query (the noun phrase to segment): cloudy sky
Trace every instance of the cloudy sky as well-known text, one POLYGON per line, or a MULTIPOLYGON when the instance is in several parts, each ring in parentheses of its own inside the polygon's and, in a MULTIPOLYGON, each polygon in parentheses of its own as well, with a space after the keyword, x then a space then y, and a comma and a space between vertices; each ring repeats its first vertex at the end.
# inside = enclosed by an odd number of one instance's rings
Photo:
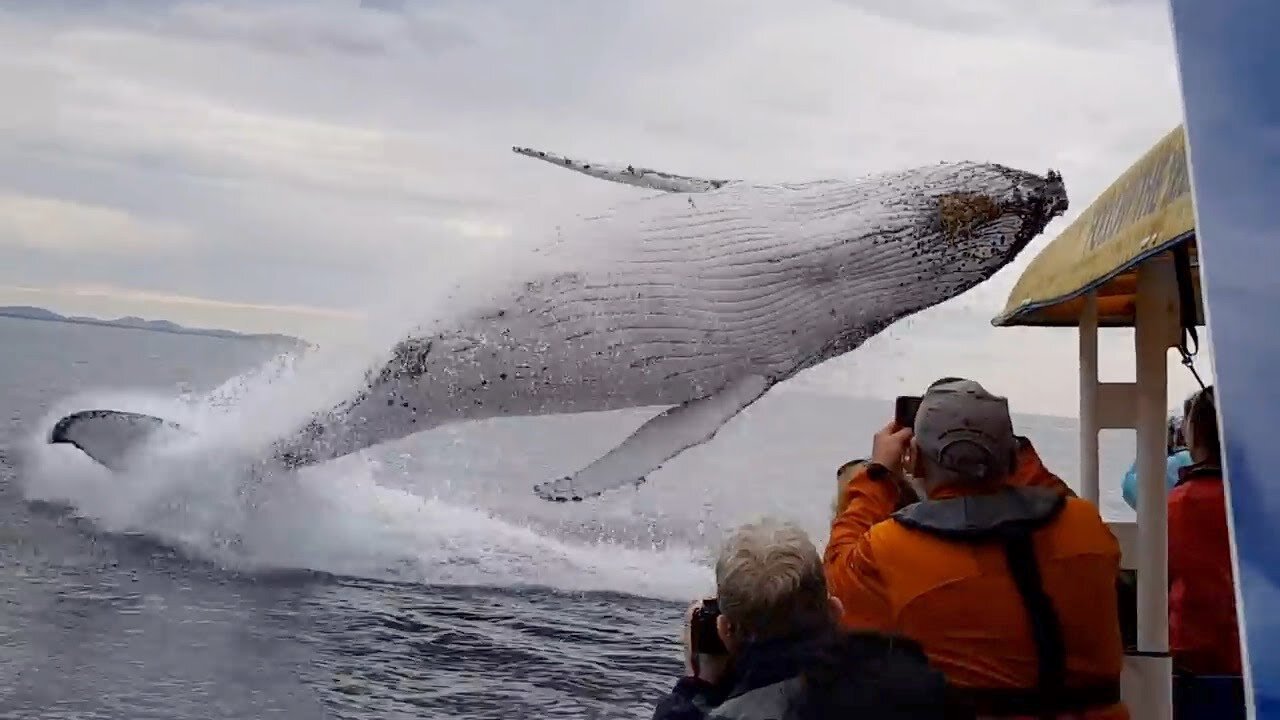
MULTIPOLYGON (((1026 261, 1137 156, 1182 119, 1166 3, 1161 0, 788 0, 646 0, 642 3, 589 0, 201 0, 34 0, 0 4, 0 88, 0 304, 37 304, 64 311, 111 316, 128 313, 248 330, 284 330, 320 340, 353 332, 390 306, 412 315, 415 301, 465 268, 498 262, 538 224, 601 209, 638 191, 557 170, 510 153, 513 144, 700 175, 769 181, 856 176, 942 160, 982 160, 1064 174, 1074 206, 1017 264, 964 297, 892 329, 851 356, 810 372, 799 383, 888 397, 945 373, 970 373, 1007 392, 1026 410, 1072 414, 1076 405, 1074 335, 1064 331, 992 330, 988 325, 1026 261)), ((1104 372, 1115 380, 1133 376, 1124 351, 1131 335, 1104 340, 1104 372)), ((1183 372, 1174 367, 1175 394, 1190 388, 1183 372)))

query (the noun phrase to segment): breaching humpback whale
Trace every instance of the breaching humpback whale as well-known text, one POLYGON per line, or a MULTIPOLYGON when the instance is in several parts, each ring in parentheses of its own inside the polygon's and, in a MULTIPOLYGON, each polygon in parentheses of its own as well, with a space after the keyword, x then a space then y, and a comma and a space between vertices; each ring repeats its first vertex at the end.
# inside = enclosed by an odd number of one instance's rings
MULTIPOLYGON (((534 275, 483 310, 462 315, 439 329, 414 332, 393 347, 389 361, 375 364, 347 400, 312 417, 299 431, 276 442, 268 461, 287 468, 320 462, 444 424, 491 417, 591 412, 643 406, 666 406, 616 447, 572 474, 534 486, 537 495, 550 501, 578 500, 636 483, 684 450, 710 440, 723 425, 775 385, 808 368, 850 351, 897 320, 950 299, 981 283, 1015 258, 1068 204, 1061 175, 1041 176, 993 163, 956 162, 920 167, 854 181, 828 180, 784 185, 705 179, 628 166, 578 161, 518 146, 513 151, 596 177, 662 192, 624 203, 605 216, 580 220, 561 231, 589 244, 607 247, 610 263, 534 275)), ((60 419, 49 442, 73 444, 107 468, 122 467, 129 452, 158 428, 181 429, 159 418, 107 410, 86 410, 60 419)))

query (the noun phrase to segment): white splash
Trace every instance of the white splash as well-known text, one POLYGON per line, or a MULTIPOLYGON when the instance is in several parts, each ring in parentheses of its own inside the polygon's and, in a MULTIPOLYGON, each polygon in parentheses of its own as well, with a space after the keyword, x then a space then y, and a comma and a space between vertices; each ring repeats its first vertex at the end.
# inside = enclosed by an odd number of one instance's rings
POLYGON ((204 394, 173 398, 137 392, 94 393, 65 399, 38 424, 24 445, 20 478, 28 498, 70 505, 74 513, 109 533, 140 533, 205 560, 239 570, 308 569, 341 575, 446 585, 544 586, 566 591, 614 591, 681 600, 704 590, 711 580, 703 552, 676 542, 658 550, 650 543, 624 543, 606 538, 578 537, 518 516, 503 518, 469 487, 466 465, 433 472, 396 461, 404 446, 379 454, 364 453, 294 473, 265 476, 255 463, 265 444, 315 406, 317 392, 360 365, 322 354, 304 357, 280 355, 204 394), (70 408, 108 407, 163 416, 195 431, 195 435, 142 449, 127 472, 112 474, 71 447, 44 442, 52 423, 70 408))

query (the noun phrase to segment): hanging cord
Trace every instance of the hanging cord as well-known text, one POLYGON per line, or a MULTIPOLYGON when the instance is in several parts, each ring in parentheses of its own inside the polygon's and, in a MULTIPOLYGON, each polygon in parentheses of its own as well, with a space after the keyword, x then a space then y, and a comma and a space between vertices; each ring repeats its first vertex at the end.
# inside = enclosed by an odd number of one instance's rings
POLYGON ((1196 308, 1190 261, 1189 240, 1178 243, 1173 248, 1174 266, 1179 298, 1179 306, 1181 330, 1178 346, 1183 365, 1188 369, 1202 390, 1206 387, 1194 364, 1194 358, 1200 348, 1198 334, 1196 327, 1196 308))

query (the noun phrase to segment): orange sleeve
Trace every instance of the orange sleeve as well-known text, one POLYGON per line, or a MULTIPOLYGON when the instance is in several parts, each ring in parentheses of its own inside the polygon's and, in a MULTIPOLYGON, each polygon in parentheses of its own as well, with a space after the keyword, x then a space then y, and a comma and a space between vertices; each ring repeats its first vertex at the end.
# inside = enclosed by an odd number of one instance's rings
POLYGON ((865 466, 858 469, 847 485, 843 510, 834 519, 824 557, 824 566, 831 594, 838 598, 844 607, 843 624, 851 628, 888 630, 893 622, 887 592, 874 557, 869 539, 872 526, 889 518, 898 503, 898 489, 892 481, 880 481, 869 477, 865 466))

